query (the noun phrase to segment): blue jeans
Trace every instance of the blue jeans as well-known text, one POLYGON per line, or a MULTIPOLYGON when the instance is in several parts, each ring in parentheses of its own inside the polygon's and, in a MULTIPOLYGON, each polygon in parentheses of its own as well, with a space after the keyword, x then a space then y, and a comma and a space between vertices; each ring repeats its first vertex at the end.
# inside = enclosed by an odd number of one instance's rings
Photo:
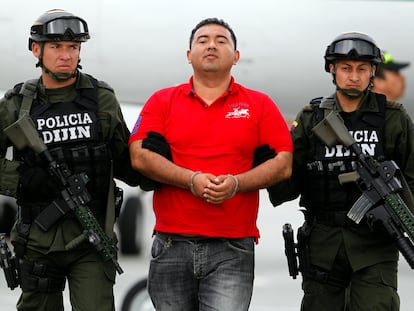
POLYGON ((148 283, 148 290, 156 311, 239 311, 248 310, 252 296, 254 275, 254 238, 227 239, 221 238, 189 238, 157 232, 154 239, 151 252, 152 258, 150 265, 148 283))

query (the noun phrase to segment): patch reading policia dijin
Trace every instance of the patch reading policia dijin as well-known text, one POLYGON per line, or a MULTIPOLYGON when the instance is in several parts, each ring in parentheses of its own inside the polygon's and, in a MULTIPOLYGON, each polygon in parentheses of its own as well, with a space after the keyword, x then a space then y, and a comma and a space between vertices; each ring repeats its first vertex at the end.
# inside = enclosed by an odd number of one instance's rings
POLYGON ((36 118, 37 129, 41 134, 44 142, 47 144, 61 142, 68 142, 88 140, 94 136, 92 131, 94 127, 95 116, 89 112, 80 112, 76 113, 71 113, 40 118, 36 118))

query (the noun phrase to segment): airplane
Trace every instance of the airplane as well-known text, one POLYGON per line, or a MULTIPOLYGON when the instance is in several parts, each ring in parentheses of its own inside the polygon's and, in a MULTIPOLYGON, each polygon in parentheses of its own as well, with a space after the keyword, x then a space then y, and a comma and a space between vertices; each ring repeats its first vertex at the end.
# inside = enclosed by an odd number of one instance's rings
MULTIPOLYGON (((213 0, 206 2, 194 0, 156 0, 148 1, 126 0, 38 0, 34 2, 23 0, 3 2, 0 14, 0 51, 0 89, 3 93, 15 84, 40 76, 39 68, 35 68, 36 60, 28 49, 28 39, 30 27, 37 18, 46 11, 53 8, 62 8, 82 17, 87 21, 92 39, 82 45, 81 55, 83 71, 109 83, 115 90, 127 123, 131 130, 144 102, 155 90, 187 81, 191 75, 191 66, 187 63, 186 52, 191 29, 201 20, 208 17, 217 17, 226 20, 236 33, 241 59, 232 71, 236 81, 248 87, 265 92, 277 103, 288 124, 293 120, 298 112, 313 98, 332 94, 334 90, 331 75, 325 72, 323 56, 327 45, 339 34, 346 31, 361 31, 373 37, 380 48, 392 53, 397 60, 413 62, 414 48, 410 41, 413 28, 412 23, 413 1, 333 0, 293 0, 259 0, 255 2, 247 0, 213 0)), ((129 208, 133 215, 123 214, 130 224, 123 226, 133 231, 136 238, 127 248, 126 253, 138 253, 142 243, 140 230, 142 213, 141 208, 129 208)), ((401 100, 410 115, 414 116, 414 73, 411 66, 403 71, 407 80, 407 92, 401 100)), ((131 206, 142 205, 142 199, 148 200, 148 194, 126 187, 123 211, 126 205, 131 206)), ((3 196, 0 201, 0 219, 8 218, 2 216, 14 203, 3 196)), ((5 225, 0 220, 0 228, 5 225)))
MULTIPOLYGON (((300 109, 314 97, 331 94, 333 90, 330 75, 324 71, 323 55, 328 44, 341 32, 355 30, 370 34, 380 47, 390 52, 398 59, 410 61, 413 57, 414 48, 410 43, 412 12, 414 5, 413 1, 370 1, 324 0, 308 1, 260 0, 254 3, 248 0, 213 0, 206 3, 188 0, 163 0, 147 1, 125 0, 114 1, 108 0, 39 0, 33 5, 24 0, 15 0, 3 5, 0 14, 0 33, 2 40, 1 46, 3 55, 0 59, 0 90, 7 90, 14 84, 39 75, 39 69, 35 67, 35 59, 27 48, 27 41, 31 24, 47 9, 58 7, 66 9, 84 18, 88 23, 92 39, 82 45, 81 55, 83 70, 108 82, 116 91, 120 102, 136 105, 143 104, 156 89, 187 81, 191 74, 191 67, 187 62, 185 54, 191 29, 202 19, 208 17, 221 17, 230 24, 236 33, 241 58, 233 71, 236 81, 269 94, 276 102, 287 119, 292 119, 300 109)), ((414 84, 412 68, 408 68, 405 72, 407 76, 407 90, 414 84)), ((411 103, 414 95, 408 93, 402 102, 411 103)), ((414 114, 414 106, 407 105, 408 110, 414 114)))

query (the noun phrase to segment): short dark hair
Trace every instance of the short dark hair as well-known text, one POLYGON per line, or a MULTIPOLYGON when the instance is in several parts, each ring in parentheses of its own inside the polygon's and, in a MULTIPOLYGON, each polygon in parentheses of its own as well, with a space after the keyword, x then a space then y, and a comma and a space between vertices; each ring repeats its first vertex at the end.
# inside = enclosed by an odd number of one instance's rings
POLYGON ((237 47, 237 40, 234 32, 227 22, 221 19, 215 18, 206 18, 198 23, 191 32, 189 43, 189 47, 191 50, 191 45, 194 38, 195 32, 200 28, 206 25, 213 24, 219 25, 225 27, 230 33, 234 44, 234 48, 236 51, 237 47))
POLYGON ((378 66, 377 64, 377 69, 375 75, 377 77, 383 80, 385 80, 385 76, 384 69, 382 65, 383 64, 379 64, 378 66))

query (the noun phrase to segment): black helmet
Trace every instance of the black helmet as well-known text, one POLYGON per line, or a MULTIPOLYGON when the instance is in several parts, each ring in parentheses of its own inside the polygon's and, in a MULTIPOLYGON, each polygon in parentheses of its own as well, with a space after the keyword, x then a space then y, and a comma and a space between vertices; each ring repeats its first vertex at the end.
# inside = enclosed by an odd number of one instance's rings
POLYGON ((71 41, 86 42, 90 37, 86 21, 79 17, 72 14, 72 13, 59 9, 54 9, 46 12, 37 19, 31 27, 29 42, 29 50, 32 50, 32 42, 62 41, 71 41))
POLYGON ((381 63, 383 59, 383 56, 381 51, 377 46, 374 40, 369 36, 363 33, 357 32, 348 32, 337 36, 327 48, 324 56, 325 60, 325 71, 329 72, 329 64, 338 59, 344 59, 367 60, 372 62, 377 65, 381 63))

